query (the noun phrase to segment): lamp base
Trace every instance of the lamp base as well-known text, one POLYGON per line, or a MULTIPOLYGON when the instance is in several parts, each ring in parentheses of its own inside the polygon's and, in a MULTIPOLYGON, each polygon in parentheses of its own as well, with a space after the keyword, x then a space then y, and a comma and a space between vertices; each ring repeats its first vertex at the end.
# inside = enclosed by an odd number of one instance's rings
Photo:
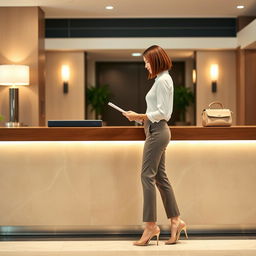
POLYGON ((21 123, 17 122, 6 122, 5 125, 7 127, 18 127, 22 126, 21 123))

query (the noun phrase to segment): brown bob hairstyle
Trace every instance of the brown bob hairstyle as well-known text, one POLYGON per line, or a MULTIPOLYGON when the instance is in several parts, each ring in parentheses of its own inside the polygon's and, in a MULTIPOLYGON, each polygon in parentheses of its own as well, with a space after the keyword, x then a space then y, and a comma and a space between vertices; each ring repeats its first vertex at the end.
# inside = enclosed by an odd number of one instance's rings
POLYGON ((143 56, 151 66, 152 74, 149 73, 149 74, 148 78, 150 79, 154 78, 160 73, 166 70, 170 70, 172 66, 172 63, 169 57, 165 51, 159 46, 157 45, 153 45, 145 50, 143 54, 143 56))

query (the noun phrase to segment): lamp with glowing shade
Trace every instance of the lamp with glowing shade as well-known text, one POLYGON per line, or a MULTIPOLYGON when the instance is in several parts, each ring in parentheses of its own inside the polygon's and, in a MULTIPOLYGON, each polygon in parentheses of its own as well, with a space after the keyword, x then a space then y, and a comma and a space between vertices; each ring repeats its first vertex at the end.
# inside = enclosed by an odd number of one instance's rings
POLYGON ((18 86, 27 85, 29 85, 29 66, 25 65, 0 65, 0 85, 7 86, 11 86, 9 89, 9 122, 5 123, 7 127, 16 127, 20 126, 19 119, 19 91, 18 86))
POLYGON ((219 72, 218 64, 212 64, 211 67, 210 71, 212 84, 212 91, 213 93, 217 92, 217 83, 219 72))

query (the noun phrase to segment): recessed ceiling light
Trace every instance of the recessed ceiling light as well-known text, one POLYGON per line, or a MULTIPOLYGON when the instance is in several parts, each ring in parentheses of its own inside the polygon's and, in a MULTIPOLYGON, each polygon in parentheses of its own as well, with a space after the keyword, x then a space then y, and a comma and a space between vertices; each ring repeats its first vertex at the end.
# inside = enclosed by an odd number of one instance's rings
POLYGON ((132 56, 136 57, 141 56, 141 53, 132 53, 132 56))
POLYGON ((112 6, 106 6, 105 9, 110 10, 114 9, 114 7, 112 6))
POLYGON ((239 5, 238 4, 237 9, 242 9, 246 6, 242 5, 239 5))

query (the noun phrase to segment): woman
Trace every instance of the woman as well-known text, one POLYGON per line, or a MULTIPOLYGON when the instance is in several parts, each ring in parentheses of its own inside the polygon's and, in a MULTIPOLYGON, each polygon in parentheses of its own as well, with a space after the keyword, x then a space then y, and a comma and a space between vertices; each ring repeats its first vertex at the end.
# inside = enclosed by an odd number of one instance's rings
POLYGON ((152 87, 146 96, 147 109, 145 114, 140 114, 130 111, 123 113, 130 121, 134 121, 143 122, 146 138, 143 153, 143 160, 141 177, 142 183, 144 200, 143 213, 143 220, 146 225, 140 240, 133 243, 138 246, 148 245, 151 239, 156 236, 158 245, 160 230, 156 223, 156 193, 155 184, 159 190, 167 216, 170 221, 170 226, 171 234, 170 239, 164 244, 173 244, 178 241, 181 231, 184 230, 187 238, 186 223, 179 218, 180 213, 176 202, 174 193, 165 171, 165 151, 170 139, 170 131, 167 123, 171 116, 173 107, 173 82, 171 77, 168 72, 172 65, 171 61, 166 52, 160 46, 154 45, 144 51, 143 56, 145 67, 149 73, 149 79, 156 78, 152 87))

